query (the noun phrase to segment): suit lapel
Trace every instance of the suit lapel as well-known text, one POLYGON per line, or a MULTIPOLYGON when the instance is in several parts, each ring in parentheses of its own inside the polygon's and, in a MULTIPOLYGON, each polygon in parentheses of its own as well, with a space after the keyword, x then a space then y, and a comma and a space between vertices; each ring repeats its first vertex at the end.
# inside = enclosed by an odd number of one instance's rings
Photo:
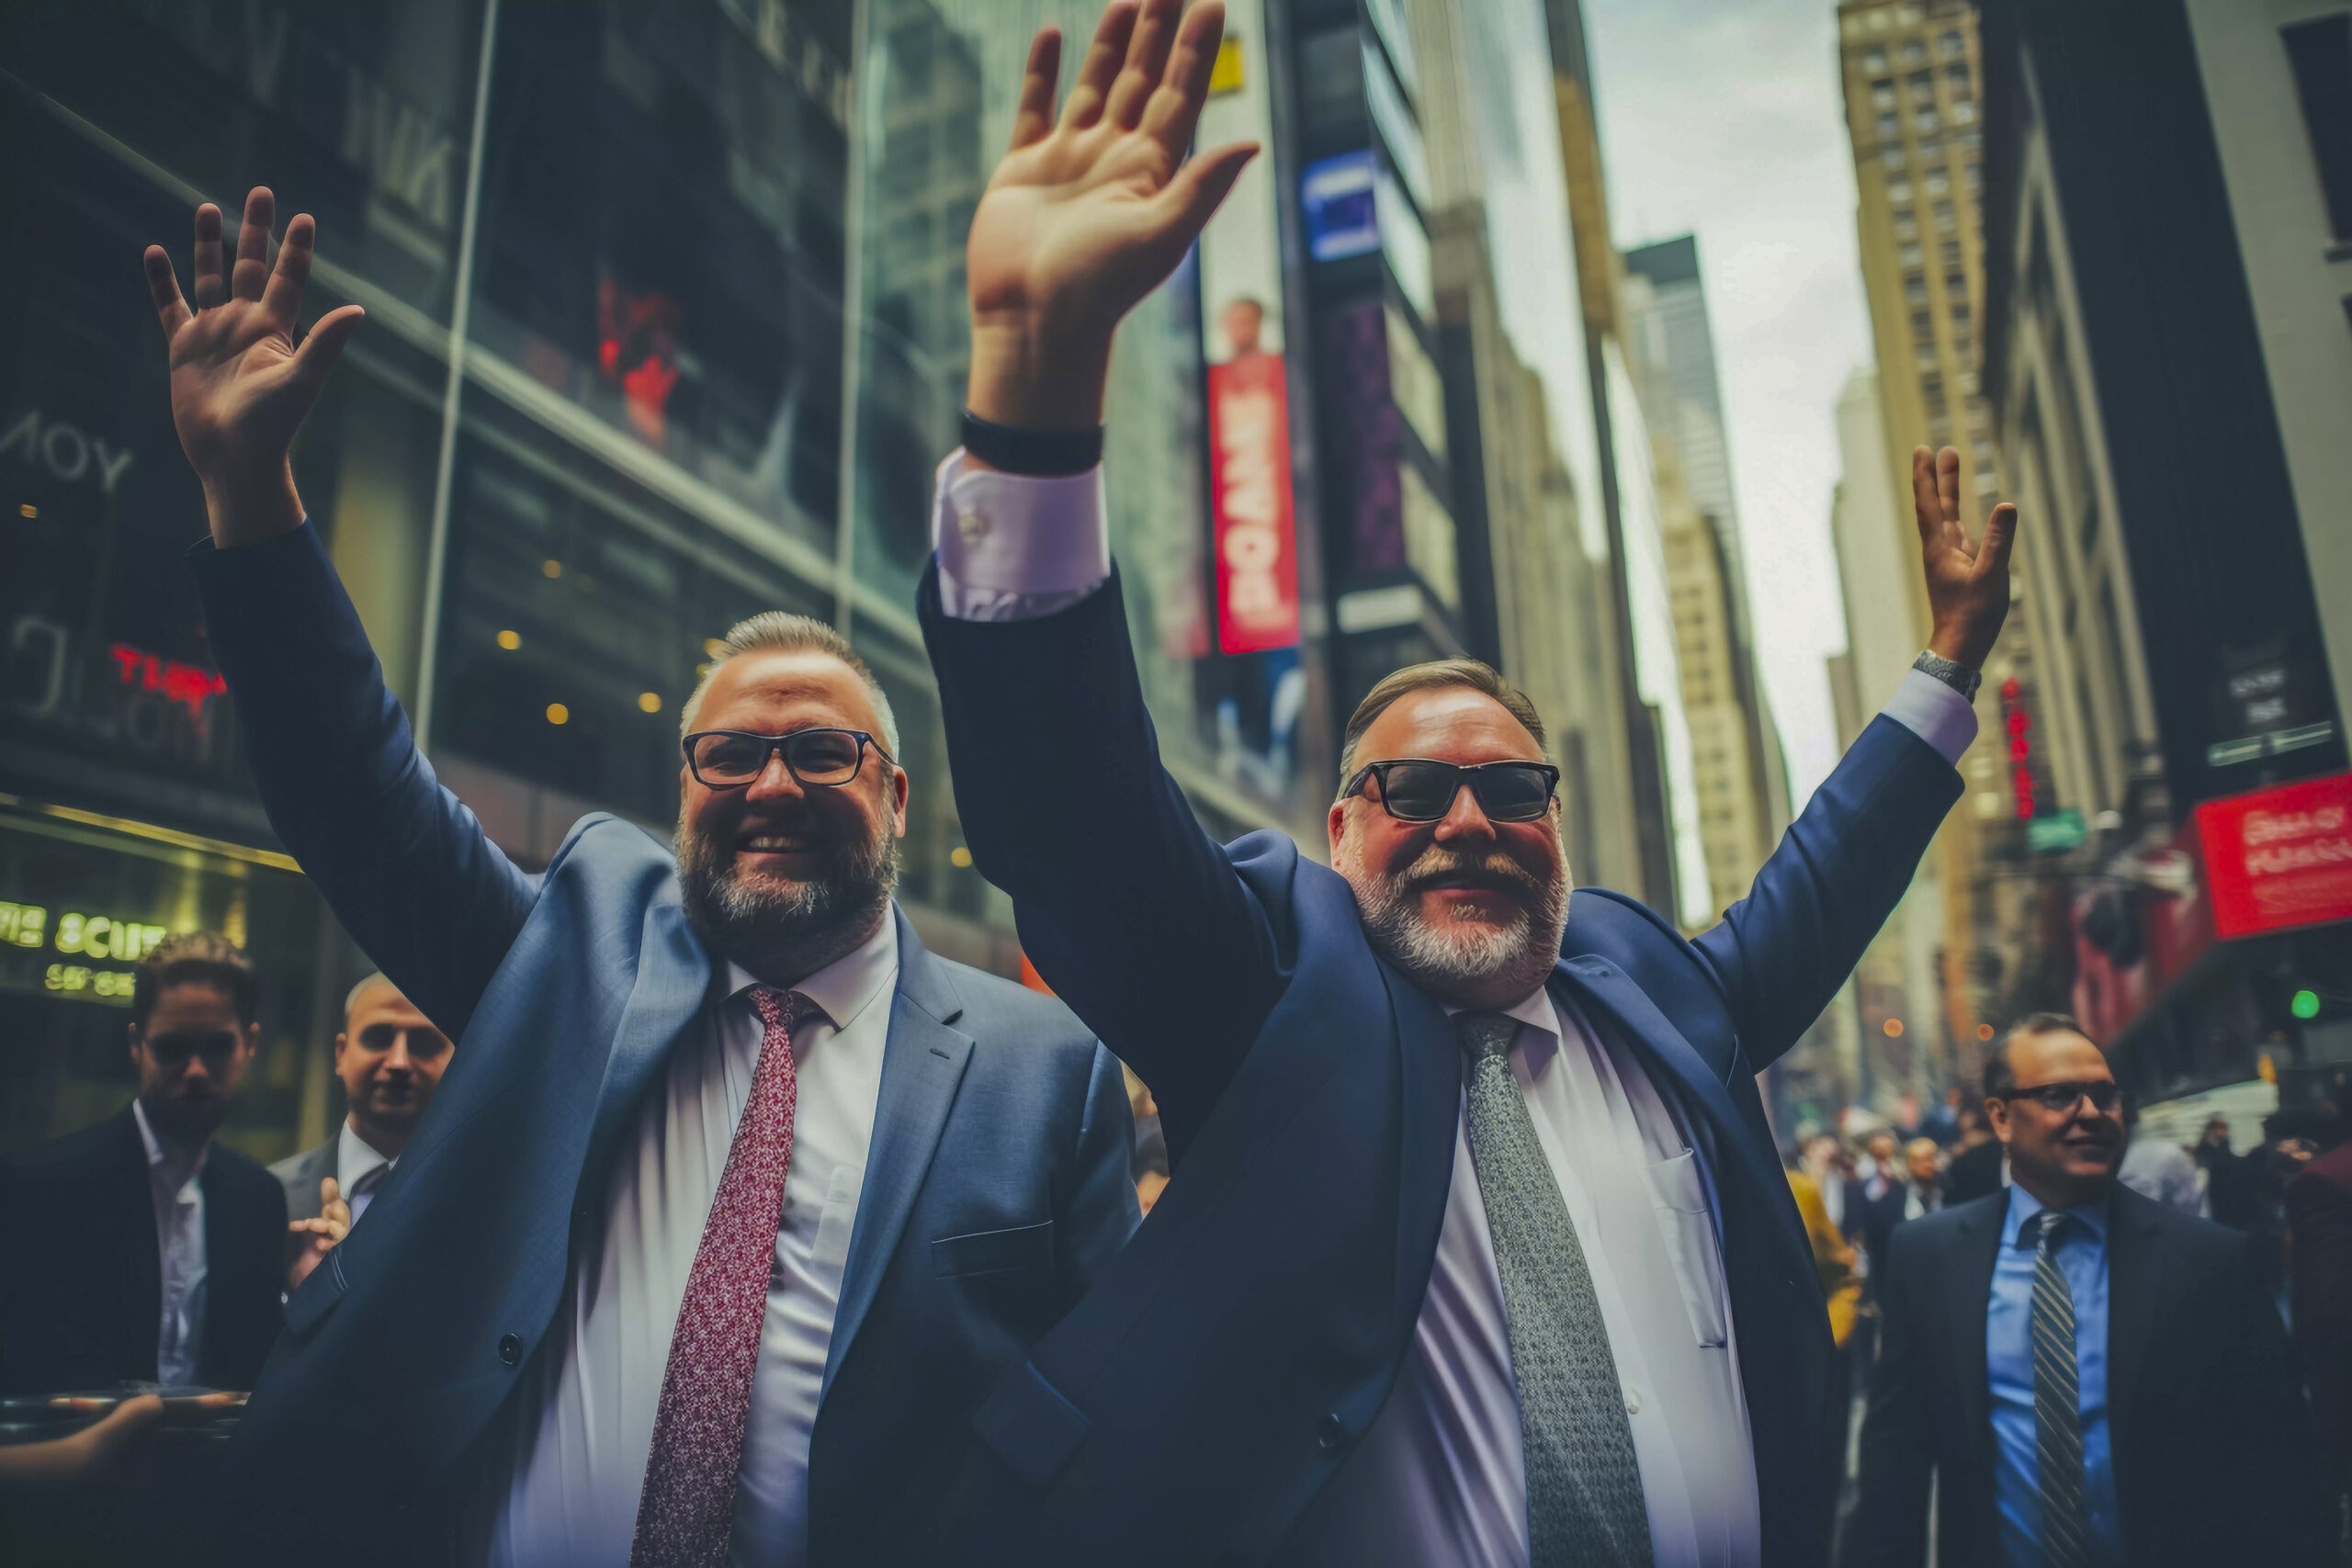
POLYGON ((1986 1345, 1990 1291, 2008 1203, 2005 1193, 2000 1201, 1984 1204, 1960 1223, 1958 1245, 1949 1252, 1943 1288, 1962 1414, 1962 1429, 1971 1432, 1989 1431, 1989 1378, 1986 1345))
POLYGON ((973 1047, 973 1039, 950 1026, 964 1010, 954 988, 894 905, 899 969, 886 1043, 874 1130, 820 1398, 830 1387, 876 1295, 928 1171, 973 1047))
POLYGON ((2164 1285, 2164 1256, 2154 1236, 2155 1215, 2153 1203, 2118 1183, 2111 1192, 2109 1245, 2109 1337, 2107 1382, 2110 1433, 2126 1431, 2140 1374, 2152 1342, 2164 1285))
POLYGON ((146 1146, 132 1110, 128 1107, 118 1117, 117 1153, 111 1157, 106 1179, 112 1195, 109 1206, 120 1218, 112 1227, 113 1242, 131 1289, 120 1319, 126 1341, 127 1365, 144 1368, 141 1377, 152 1381, 157 1374, 159 1351, 158 1331, 162 1312, 162 1272, 159 1233, 154 1213, 146 1146))
POLYGON ((1462 1073, 1460 1054, 1451 1024, 1440 1005, 1382 961, 1377 966, 1389 996, 1397 1032, 1403 1092, 1397 1258, 1397 1307, 1405 1322, 1417 1318, 1426 1293, 1449 1195, 1461 1111, 1462 1073))

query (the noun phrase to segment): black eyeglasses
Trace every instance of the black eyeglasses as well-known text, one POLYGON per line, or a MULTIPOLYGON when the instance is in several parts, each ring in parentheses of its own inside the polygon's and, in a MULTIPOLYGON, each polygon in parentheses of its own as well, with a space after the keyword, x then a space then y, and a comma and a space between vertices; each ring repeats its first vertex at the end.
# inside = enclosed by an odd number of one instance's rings
POLYGON ((1341 799, 1361 794, 1374 799, 1365 789, 1368 778, 1379 781, 1378 802, 1392 818, 1411 823, 1441 820, 1451 808, 1459 789, 1467 784, 1482 812, 1492 821, 1516 823, 1533 821, 1544 816, 1556 786, 1560 770, 1549 764, 1513 761, 1465 766, 1428 759, 1400 759, 1370 763, 1358 770, 1341 791, 1341 799))
POLYGON ((173 1032, 143 1035, 145 1047, 160 1065, 174 1070, 183 1069, 192 1058, 202 1058, 209 1071, 218 1071, 235 1052, 240 1037, 233 1030, 173 1032))
POLYGON ((747 787, 765 771, 770 757, 780 752, 791 775, 803 785, 842 786, 858 777, 865 750, 870 747, 888 765, 896 762, 868 732, 820 727, 775 736, 732 730, 702 731, 684 736, 681 745, 693 775, 708 789, 747 787))
POLYGON ((2095 1111, 2103 1113, 2114 1110, 2120 1101, 2120 1086, 2111 1079, 2074 1082, 2057 1082, 2012 1089, 2004 1099, 2031 1099, 2052 1114, 2064 1114, 2072 1111, 2084 1098, 2087 1098, 2095 1111))

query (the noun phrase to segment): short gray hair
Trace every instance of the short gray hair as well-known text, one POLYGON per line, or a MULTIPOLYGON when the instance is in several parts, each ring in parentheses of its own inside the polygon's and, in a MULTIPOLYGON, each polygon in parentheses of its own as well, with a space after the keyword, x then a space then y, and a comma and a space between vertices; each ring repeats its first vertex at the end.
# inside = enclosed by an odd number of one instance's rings
POLYGON ((808 616, 780 611, 766 611, 740 621, 718 642, 681 710, 680 735, 692 732, 706 689, 720 667, 734 657, 759 652, 817 652, 843 663, 858 676, 874 705, 882 731, 882 741, 894 764, 900 757, 899 728, 889 699, 876 678, 842 634, 826 623, 808 616))

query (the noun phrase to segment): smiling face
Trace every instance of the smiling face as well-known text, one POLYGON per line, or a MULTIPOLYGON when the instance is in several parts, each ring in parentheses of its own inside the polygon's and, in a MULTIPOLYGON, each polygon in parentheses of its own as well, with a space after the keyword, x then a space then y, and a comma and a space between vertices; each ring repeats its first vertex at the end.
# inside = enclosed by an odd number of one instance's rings
POLYGON ((2112 1075, 2103 1053, 2087 1038, 2072 1030, 2053 1029, 2046 1032, 2014 1035, 2004 1044, 2016 1088, 2012 1093, 1987 1100, 1987 1113, 2008 1155, 2013 1179, 2044 1204, 2063 1208, 2096 1201, 2105 1193, 2120 1163, 2126 1141, 2120 1103, 2101 1111, 2081 1094, 2064 1111, 2051 1111, 2026 1090, 2045 1085, 2113 1083, 2112 1075))
POLYGON ((388 980, 381 980, 364 988, 351 1004, 344 1032, 336 1037, 334 1060, 337 1076, 344 1084, 353 1123, 379 1152, 396 1156, 433 1096, 451 1055, 451 1042, 388 980))
MULTIPOLYGON (((1510 1007, 1541 987, 1558 956, 1570 893, 1556 800, 1532 823, 1499 823, 1487 818, 1469 787, 1459 788, 1444 817, 1436 822, 1408 822, 1390 818, 1378 800, 1378 781, 1369 780, 1363 793, 1335 803, 1328 819, 1333 866, 1351 883, 1374 950, 1440 1000, 1481 1010, 1510 1007)), ((1532 734, 1497 700, 1467 686, 1446 686, 1408 692, 1375 717, 1354 749, 1355 763, 1416 757, 1468 765, 1502 761, 1543 761, 1544 754, 1532 734)))
POLYGON ((790 985, 860 945, 886 915, 897 872, 896 840, 904 835, 908 776, 880 754, 886 730, 864 681, 831 654, 805 650, 738 653, 715 669, 693 715, 692 728, 779 735, 817 728, 852 728, 873 736, 854 778, 843 785, 801 784, 776 753, 748 786, 711 789, 683 766, 676 848, 686 912, 699 933, 719 953, 771 984, 790 985))

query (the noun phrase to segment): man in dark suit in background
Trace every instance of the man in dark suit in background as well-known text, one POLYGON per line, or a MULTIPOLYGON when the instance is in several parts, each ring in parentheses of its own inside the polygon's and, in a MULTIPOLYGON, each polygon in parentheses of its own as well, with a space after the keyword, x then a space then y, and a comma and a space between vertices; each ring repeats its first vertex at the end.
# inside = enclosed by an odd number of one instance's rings
POLYGON ((2293 1323, 2319 1437, 2324 1483, 2339 1505, 2352 1475, 2352 1141, 2340 1119, 2333 1128, 2338 1141, 2288 1182, 2284 1196, 2292 1260, 2293 1323))
MULTIPOLYGON (((206 492, 211 534, 192 557, 211 640, 270 821, 356 942, 424 1015, 459 1040, 448 1073, 368 1214, 287 1301, 287 1331, 232 1440, 226 1500, 237 1561, 537 1563, 873 1562, 869 1534, 926 1501, 905 1494, 929 1450, 954 1441, 983 1391, 1084 1292, 1136 1222, 1121 1067, 1058 1002, 928 953, 892 898, 910 786, 887 694, 843 637, 820 622, 772 611, 735 626, 681 707, 678 825, 672 843, 603 814, 578 822, 540 874, 513 865, 422 757, 292 479, 289 446, 359 312, 345 305, 293 339, 316 230, 298 215, 271 265, 272 193, 254 189, 228 268, 219 210, 198 209, 193 312, 160 246, 145 261, 169 354, 174 422, 206 492)), ((273 1180, 272 1293, 283 1269, 283 1197, 273 1180)))
POLYGON ((279 1328, 286 1221, 282 1189, 260 1165, 212 1141, 241 1084, 258 1041, 255 976, 246 953, 216 932, 168 937, 139 962, 127 1047, 139 1081, 136 1099, 118 1115, 0 1165, 0 1390, 13 1394, 105 1386, 126 1381, 249 1390, 279 1328))
POLYGON ((1865 1560, 1875 1568, 1909 1568, 1927 1560, 1929 1482, 1937 1477, 1938 1562, 1946 1568, 1979 1565, 2320 1563, 2327 1548, 2311 1432, 2279 1317, 2256 1284, 2244 1236, 2146 1199, 2114 1180, 2124 1146, 2119 1089, 2101 1051, 2064 1016, 2040 1013, 2018 1024, 1986 1062, 1984 1093, 1994 1130, 2009 1153, 2009 1190, 1897 1227, 1880 1287, 1883 1341, 1861 1449, 1865 1560))
POLYGON ((344 1028, 334 1042, 334 1066, 345 1091, 347 1114, 334 1134, 319 1145, 270 1167, 285 1187, 289 1218, 288 1290, 296 1289, 372 1203, 376 1188, 388 1178, 431 1100, 451 1056, 453 1043, 379 971, 361 979, 346 996, 344 1028))
POLYGON ((953 1551, 1011 1562, 1693 1564, 1821 1561, 1837 1472, 1830 1336, 1814 1259, 1754 1085, 1842 984, 1962 786, 1951 762, 1975 727, 1966 694, 2006 613, 2013 509, 1998 509, 1979 547, 1957 518, 1957 453, 1918 454, 1913 474, 1937 649, 1866 730, 1740 903, 1695 942, 1630 897, 1571 886, 1542 715, 1495 670, 1464 659, 1410 667, 1374 683, 1344 731, 1324 868, 1278 831, 1217 845, 1159 765, 1106 541, 1098 474, 1102 386, 1117 320, 1176 263, 1252 152, 1234 145, 1185 156, 1218 50, 1218 6, 1113 6, 1056 122, 1056 38, 1034 48, 1012 143, 978 209, 967 254, 975 341, 966 448, 942 468, 934 563, 918 602, 944 714, 964 828, 980 870, 1012 895, 1025 948, 1042 975, 1152 1086, 1175 1164, 1165 1195, 1103 1280, 981 1406, 973 1471, 945 1491, 953 1551))

